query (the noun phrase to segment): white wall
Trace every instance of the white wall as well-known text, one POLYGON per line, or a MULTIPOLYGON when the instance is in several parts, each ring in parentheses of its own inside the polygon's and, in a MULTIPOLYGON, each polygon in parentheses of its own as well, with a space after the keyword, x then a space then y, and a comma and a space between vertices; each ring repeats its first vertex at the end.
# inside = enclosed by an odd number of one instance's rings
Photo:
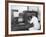
POLYGON ((28 8, 30 9, 28 10, 30 10, 33 11, 31 10, 38 11, 38 6, 32 6, 28 8))
POLYGON ((14 5, 14 7, 12 4, 11 9, 17 9, 19 13, 20 12, 21 13, 25 10, 27 10, 27 7, 25 6, 14 5))

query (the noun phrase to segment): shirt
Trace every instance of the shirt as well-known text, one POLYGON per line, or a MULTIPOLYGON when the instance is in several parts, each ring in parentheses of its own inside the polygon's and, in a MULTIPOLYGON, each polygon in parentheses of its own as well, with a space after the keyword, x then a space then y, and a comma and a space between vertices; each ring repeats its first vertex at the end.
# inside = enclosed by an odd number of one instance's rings
POLYGON ((40 28, 40 24, 39 24, 37 16, 36 18, 34 15, 30 21, 30 25, 32 22, 34 26, 34 29, 39 29, 40 28))

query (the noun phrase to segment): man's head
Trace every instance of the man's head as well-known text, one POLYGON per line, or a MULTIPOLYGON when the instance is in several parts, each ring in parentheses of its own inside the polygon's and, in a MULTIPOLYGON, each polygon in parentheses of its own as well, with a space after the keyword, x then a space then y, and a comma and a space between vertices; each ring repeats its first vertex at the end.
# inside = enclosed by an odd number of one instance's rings
POLYGON ((34 13, 33 12, 31 16, 32 16, 32 17, 37 15, 34 13))

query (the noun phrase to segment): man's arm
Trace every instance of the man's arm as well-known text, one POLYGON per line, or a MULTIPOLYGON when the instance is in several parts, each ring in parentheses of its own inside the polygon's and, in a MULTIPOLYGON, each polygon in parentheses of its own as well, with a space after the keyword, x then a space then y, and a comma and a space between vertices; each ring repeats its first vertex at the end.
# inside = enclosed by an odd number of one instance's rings
POLYGON ((29 21, 28 19, 28 21, 30 24, 33 23, 33 18, 29 21))
POLYGON ((33 17, 30 21, 30 24, 33 23, 33 17))

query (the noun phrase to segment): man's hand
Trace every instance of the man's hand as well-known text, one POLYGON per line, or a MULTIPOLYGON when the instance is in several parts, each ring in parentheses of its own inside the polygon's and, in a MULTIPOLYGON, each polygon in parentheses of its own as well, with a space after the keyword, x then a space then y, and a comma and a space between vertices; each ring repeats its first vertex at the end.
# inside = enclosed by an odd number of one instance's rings
POLYGON ((29 23, 30 23, 29 19, 28 22, 29 23))

